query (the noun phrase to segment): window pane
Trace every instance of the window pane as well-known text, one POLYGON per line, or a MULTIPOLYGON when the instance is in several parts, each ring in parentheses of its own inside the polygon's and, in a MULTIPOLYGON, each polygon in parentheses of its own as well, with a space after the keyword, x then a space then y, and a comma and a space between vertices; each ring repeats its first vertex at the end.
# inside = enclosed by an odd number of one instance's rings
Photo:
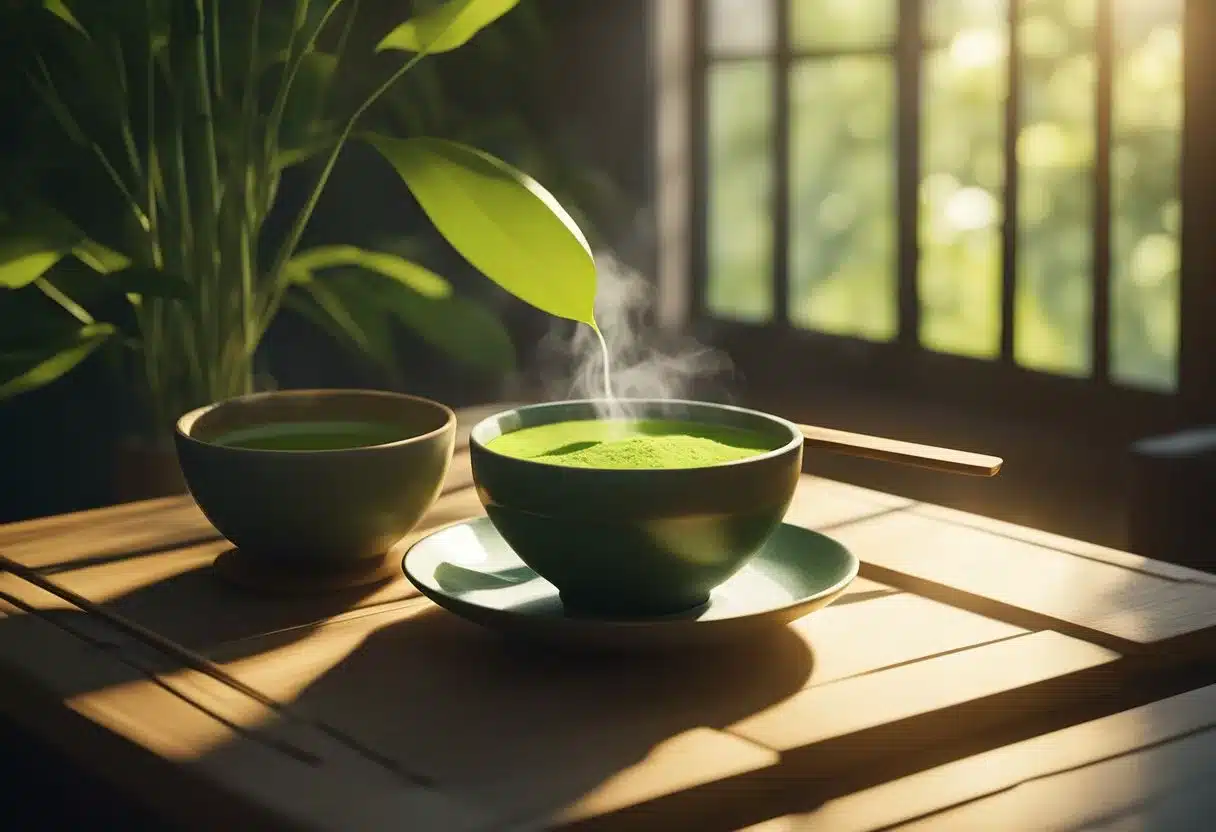
POLYGON ((770 64, 760 59, 713 65, 709 72, 709 126, 708 309, 718 316, 759 322, 771 317, 773 301, 771 287, 772 251, 772 134, 773 72, 770 64))
POLYGON ((708 42, 711 52, 718 54, 762 53, 771 49, 774 43, 774 0, 711 0, 708 4, 708 42))
POLYGON ((989 30, 993 27, 1003 25, 1008 15, 1008 0, 927 0, 924 12, 924 28, 926 36, 934 46, 948 45, 958 33, 973 29, 989 30))
POLYGON ((1091 370, 1093 176, 1096 97, 1093 46, 1094 0, 1021 0, 1019 73, 1021 85, 1021 127, 1016 144, 1019 169, 1018 224, 1014 350, 1017 361, 1029 368, 1082 376, 1091 370))
POLYGON ((790 315, 792 323, 822 331, 889 341, 897 331, 894 196, 894 65, 888 57, 848 56, 830 59, 802 61, 791 70, 791 276, 790 315))
POLYGON ((1113 84, 1112 155, 1112 307, 1111 374, 1119 382, 1165 390, 1176 388, 1179 317, 1180 134, 1182 113, 1181 0, 1117 0, 1113 12, 1115 59, 1113 84))
POLYGON ((983 358, 996 357, 1000 347, 1001 255, 1004 190, 1004 110, 1008 79, 1008 33, 1006 0, 937 0, 926 7, 926 27, 944 44, 925 53, 922 86, 922 145, 919 229, 920 258, 918 280, 921 344, 930 349, 983 358))
POLYGON ((896 30, 896 0, 790 0, 791 43, 796 48, 812 50, 817 49, 827 50, 883 46, 893 42, 896 30))

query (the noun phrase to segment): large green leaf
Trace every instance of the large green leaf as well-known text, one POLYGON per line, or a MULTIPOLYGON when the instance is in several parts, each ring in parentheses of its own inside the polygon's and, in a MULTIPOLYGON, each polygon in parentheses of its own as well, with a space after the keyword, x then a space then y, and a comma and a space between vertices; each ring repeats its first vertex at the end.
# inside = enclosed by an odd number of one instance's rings
POLYGON ((338 267, 354 266, 370 270, 393 280, 426 297, 441 298, 451 294, 451 286, 444 278, 417 264, 393 254, 369 251, 350 245, 332 245, 313 248, 294 256, 288 263, 286 273, 293 282, 301 282, 311 279, 312 272, 338 267))
POLYGON ((596 275, 594 259, 584 235, 554 197, 532 178, 482 151, 451 141, 433 138, 397 139, 370 134, 366 139, 394 166, 436 228, 461 255, 485 275, 522 300, 550 314, 594 325, 596 275))
POLYGON ((399 25, 378 44, 377 52, 390 49, 423 53, 439 53, 453 50, 465 44, 479 31, 505 14, 518 4, 518 0, 449 0, 444 3, 399 25))
POLYGON ((56 213, 40 206, 32 206, 22 217, 0 226, 0 287, 11 289, 19 288, 32 282, 49 270, 82 239, 82 235, 72 224, 56 213))
POLYGON ((82 327, 71 342, 50 347, 0 355, 0 400, 44 386, 58 379, 81 363, 115 333, 114 328, 107 324, 95 324, 82 327))

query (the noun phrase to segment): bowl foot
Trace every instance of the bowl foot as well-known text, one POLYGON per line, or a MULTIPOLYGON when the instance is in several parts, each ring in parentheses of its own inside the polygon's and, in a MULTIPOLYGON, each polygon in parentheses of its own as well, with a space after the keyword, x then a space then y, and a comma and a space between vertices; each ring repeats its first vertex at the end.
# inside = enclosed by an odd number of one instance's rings
POLYGON ((565 592, 558 593, 565 611, 570 617, 604 619, 647 619, 686 614, 707 605, 709 601, 709 594, 677 599, 650 600, 624 599, 612 596, 573 596, 565 592))
POLYGON ((235 547, 221 553, 213 563, 214 573, 222 580, 239 588, 267 595, 322 595, 391 581, 397 575, 397 559, 388 554, 335 565, 321 565, 302 563, 285 564, 243 554, 235 547))

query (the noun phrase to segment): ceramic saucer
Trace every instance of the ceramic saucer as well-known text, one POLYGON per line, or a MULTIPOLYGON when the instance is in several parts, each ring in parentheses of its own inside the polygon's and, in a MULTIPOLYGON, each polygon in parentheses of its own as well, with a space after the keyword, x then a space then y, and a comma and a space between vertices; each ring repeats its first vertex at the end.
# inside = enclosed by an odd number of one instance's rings
POLYGON ((564 610, 556 588, 525 565, 484 516, 445 527, 418 541, 408 549, 401 564, 407 578, 436 604, 460 616, 502 633, 554 641, 610 646, 647 645, 687 641, 730 639, 787 623, 832 602, 857 576, 859 560, 834 539, 798 526, 782 524, 758 552, 740 571, 716 589, 706 605, 672 615, 642 619, 599 619, 573 616, 564 610))

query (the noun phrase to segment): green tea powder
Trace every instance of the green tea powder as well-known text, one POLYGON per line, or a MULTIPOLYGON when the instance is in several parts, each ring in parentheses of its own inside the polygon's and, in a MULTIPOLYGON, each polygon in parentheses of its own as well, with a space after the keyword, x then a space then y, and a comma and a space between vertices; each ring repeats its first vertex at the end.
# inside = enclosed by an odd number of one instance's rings
POLYGON ((736 447, 705 438, 685 435, 642 436, 613 441, 606 441, 566 453, 548 454, 532 458, 537 461, 581 467, 623 469, 691 468, 722 463, 755 455, 756 450, 736 447))
POLYGON ((498 453, 550 464, 599 469, 668 469, 703 467, 747 458, 772 449, 773 443, 757 433, 728 427, 684 422, 649 420, 635 421, 615 420, 566 422, 533 427, 509 433, 492 441, 488 446, 498 453))

